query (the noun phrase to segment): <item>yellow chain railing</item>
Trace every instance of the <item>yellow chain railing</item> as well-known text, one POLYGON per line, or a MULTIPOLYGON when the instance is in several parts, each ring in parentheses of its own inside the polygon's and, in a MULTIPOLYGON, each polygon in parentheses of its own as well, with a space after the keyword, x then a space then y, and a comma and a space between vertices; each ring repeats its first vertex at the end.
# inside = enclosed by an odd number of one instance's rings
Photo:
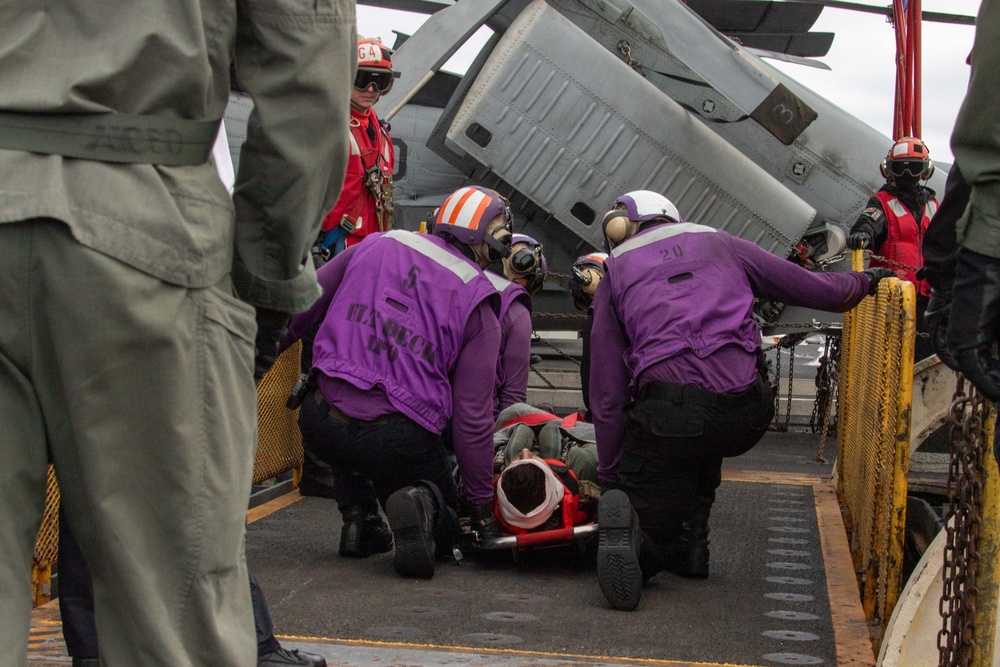
MULTIPOLYGON (((289 392, 300 373, 300 361, 301 343, 297 343, 284 352, 258 385, 258 445, 254 462, 253 482, 256 484, 301 466, 302 458, 301 436, 297 426, 298 410, 288 410, 285 405, 289 392)), ((56 563, 58 547, 58 514, 60 495, 53 468, 49 466, 46 504, 33 556, 32 586, 36 606, 46 602, 51 598, 50 583, 52 566, 56 563)))
MULTIPOLYGON (((839 382, 837 484, 863 603, 876 655, 885 629, 901 590, 910 435, 915 327, 915 292, 911 283, 891 278, 880 282, 877 294, 868 298, 844 317, 843 344, 839 382)), ((855 252, 856 269, 860 269, 860 253, 855 252)))

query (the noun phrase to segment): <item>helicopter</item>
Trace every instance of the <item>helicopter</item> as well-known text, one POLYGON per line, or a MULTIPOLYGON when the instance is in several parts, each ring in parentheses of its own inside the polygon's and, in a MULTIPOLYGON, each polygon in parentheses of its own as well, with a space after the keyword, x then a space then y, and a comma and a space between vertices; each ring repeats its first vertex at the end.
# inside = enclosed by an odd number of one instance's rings
MULTIPOLYGON (((686 217, 753 242, 775 254, 823 270, 850 270, 844 255, 847 232, 871 194, 882 185, 876 168, 890 139, 766 62, 765 58, 812 65, 831 48, 833 33, 809 32, 825 5, 852 6, 852 2, 766 2, 737 0, 364 0, 359 4, 431 14, 413 36, 399 35, 392 65, 402 76, 376 106, 381 118, 390 120, 396 155, 394 213, 397 228, 416 230, 450 192, 470 182, 495 189, 510 200, 518 229, 542 242, 551 267, 569 267, 575 257, 603 246, 600 218, 619 194, 636 188, 662 192, 686 217), (493 32, 462 77, 442 70, 442 66, 483 25, 493 32)), ((571 300, 553 283, 536 298, 535 329, 573 328, 571 300)), ((773 329, 805 322, 836 326, 829 314, 762 302, 758 318, 773 329)), ((239 115, 232 105, 226 119, 237 152, 239 115)), ((942 192, 947 165, 936 170, 927 185, 942 192)), ((967 23, 972 18, 924 13, 925 18, 967 23)))

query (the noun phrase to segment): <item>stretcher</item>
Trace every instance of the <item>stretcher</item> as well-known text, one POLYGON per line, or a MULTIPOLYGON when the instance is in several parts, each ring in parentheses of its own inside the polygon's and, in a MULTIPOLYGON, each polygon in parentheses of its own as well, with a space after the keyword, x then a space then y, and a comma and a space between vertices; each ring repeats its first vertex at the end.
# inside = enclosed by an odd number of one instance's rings
POLYGON ((516 551, 521 551, 534 548, 575 545, 580 548, 598 533, 598 524, 593 521, 585 524, 549 530, 536 531, 517 534, 506 534, 499 537, 480 541, 476 532, 463 527, 462 543, 474 549, 489 550, 512 549, 516 551))

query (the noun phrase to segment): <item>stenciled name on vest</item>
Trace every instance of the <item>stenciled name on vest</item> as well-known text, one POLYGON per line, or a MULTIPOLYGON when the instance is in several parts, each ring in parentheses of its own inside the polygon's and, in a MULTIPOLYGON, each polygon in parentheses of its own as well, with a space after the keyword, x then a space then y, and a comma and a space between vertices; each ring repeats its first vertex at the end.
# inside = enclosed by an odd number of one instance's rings
POLYGON ((390 362, 397 359, 401 350, 409 355, 421 358, 429 364, 435 364, 438 354, 436 346, 424 336, 415 332, 366 304, 352 303, 348 308, 346 320, 371 329, 366 345, 368 350, 376 354, 385 353, 390 362))
POLYGON ((132 126, 102 125, 93 125, 95 135, 85 146, 88 151, 102 150, 131 155, 179 155, 183 148, 183 137, 177 130, 167 129, 144 128, 132 126))

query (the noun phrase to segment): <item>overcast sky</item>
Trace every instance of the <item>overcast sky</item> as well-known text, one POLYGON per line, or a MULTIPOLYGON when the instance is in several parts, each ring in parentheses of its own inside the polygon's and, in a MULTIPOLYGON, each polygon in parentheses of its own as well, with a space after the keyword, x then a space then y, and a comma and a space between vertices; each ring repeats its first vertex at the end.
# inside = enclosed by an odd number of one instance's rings
MULTIPOLYGON (((836 33, 829 55, 819 59, 830 67, 831 71, 770 60, 773 65, 888 136, 892 135, 895 76, 895 41, 893 29, 883 16, 828 7, 824 9, 812 30, 836 33)), ((948 144, 951 131, 968 83, 969 69, 965 62, 973 43, 974 27, 924 22, 922 63, 923 75, 922 115, 923 139, 927 142, 932 159, 951 163, 952 155, 948 144)), ((367 7, 358 4, 358 33, 367 36, 381 36, 389 45, 394 42, 393 29, 412 34, 427 17, 419 14, 367 7)), ((975 16, 978 11, 980 0, 923 0, 923 10, 975 16)), ((449 63, 446 69, 461 72, 485 41, 483 34, 478 34, 449 63)), ((885 2, 868 4, 883 7, 891 3, 885 2)))

